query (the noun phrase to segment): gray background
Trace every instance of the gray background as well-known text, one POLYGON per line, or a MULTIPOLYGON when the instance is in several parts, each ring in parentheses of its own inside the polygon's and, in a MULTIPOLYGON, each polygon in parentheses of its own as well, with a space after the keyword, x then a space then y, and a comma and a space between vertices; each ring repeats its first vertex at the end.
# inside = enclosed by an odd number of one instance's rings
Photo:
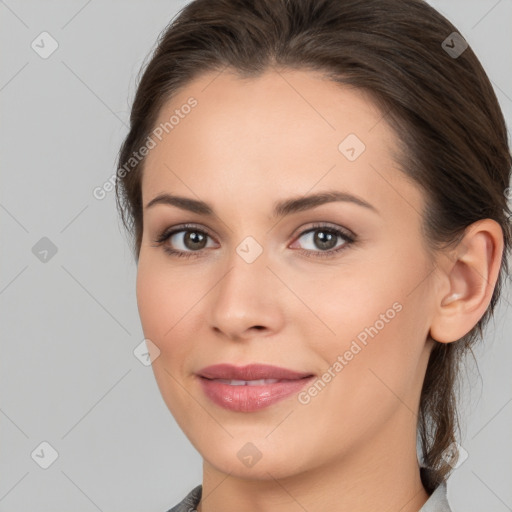
MULTIPOLYGON (((201 459, 176 424, 162 400, 150 367, 144 366, 132 353, 143 339, 135 298, 135 266, 116 211, 113 191, 100 202, 91 193, 115 172, 115 157, 127 129, 130 103, 134 95, 136 74, 162 29, 186 2, 166 1, 34 1, 0 0, 2 63, 0 73, 2 184, 0 188, 1 258, 0 290, 2 346, 0 374, 1 403, 0 511, 165 511, 176 503, 202 479, 201 459), (44 60, 30 46, 42 31, 49 32, 60 47, 44 60), (48 469, 42 469, 30 455, 45 440, 58 452, 58 457, 48 469), (33 253, 49 242, 41 238, 47 237, 58 251, 44 262, 33 253)), ((508 281, 502 303, 486 332, 485 344, 476 351, 481 380, 472 364, 466 371, 474 386, 463 394, 464 437, 461 443, 469 456, 449 480, 449 496, 454 512, 512 511, 512 444, 510 437, 512 420, 511 347, 508 336, 512 329, 511 299, 508 281)), ((430 1, 453 22, 479 56, 493 84, 510 128, 512 117, 512 0, 430 1)))

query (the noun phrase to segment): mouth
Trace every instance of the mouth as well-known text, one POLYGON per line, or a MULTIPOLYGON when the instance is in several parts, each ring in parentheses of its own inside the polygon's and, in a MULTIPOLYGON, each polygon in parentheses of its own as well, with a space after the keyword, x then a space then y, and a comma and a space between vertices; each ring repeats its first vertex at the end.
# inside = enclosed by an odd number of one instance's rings
POLYGON ((314 379, 315 375, 267 365, 250 365, 243 367, 237 367, 230 365, 222 364, 205 368, 198 374, 201 387, 205 395, 215 404, 225 409, 236 412, 255 412, 285 399, 298 392, 308 383, 314 379))
POLYGON ((207 379, 229 381, 234 385, 262 385, 254 382, 267 381, 263 384, 269 384, 281 381, 299 380, 300 379, 313 376, 313 374, 306 372, 302 372, 272 365, 262 364, 251 364, 244 366, 237 366, 225 363, 205 367, 197 373, 199 376, 207 379))
MULTIPOLYGON (((217 382, 234 386, 260 386, 284 382, 291 382, 302 379, 270 379, 248 380, 224 379, 206 379, 209 380, 213 380, 217 382)), ((302 378, 308 378, 307 376, 302 378)))

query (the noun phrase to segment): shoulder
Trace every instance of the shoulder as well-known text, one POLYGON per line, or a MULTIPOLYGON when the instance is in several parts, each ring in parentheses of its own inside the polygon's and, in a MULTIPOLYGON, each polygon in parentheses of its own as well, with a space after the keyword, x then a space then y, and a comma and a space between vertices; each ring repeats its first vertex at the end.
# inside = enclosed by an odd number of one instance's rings
POLYGON ((202 485, 198 485, 189 492, 185 497, 185 498, 172 508, 166 512, 192 512, 196 511, 196 507, 199 503, 201 498, 202 492, 202 485))

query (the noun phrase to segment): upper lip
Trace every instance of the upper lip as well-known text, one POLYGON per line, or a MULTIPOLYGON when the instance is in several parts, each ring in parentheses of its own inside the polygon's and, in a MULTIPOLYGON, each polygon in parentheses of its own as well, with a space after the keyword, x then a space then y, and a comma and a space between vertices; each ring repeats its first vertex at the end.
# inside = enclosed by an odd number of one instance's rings
POLYGON ((300 372, 276 366, 264 364, 251 364, 244 366, 235 366, 231 364, 224 363, 210 366, 204 368, 199 371, 197 375, 210 379, 254 380, 269 379, 280 379, 295 380, 312 376, 312 373, 300 372))

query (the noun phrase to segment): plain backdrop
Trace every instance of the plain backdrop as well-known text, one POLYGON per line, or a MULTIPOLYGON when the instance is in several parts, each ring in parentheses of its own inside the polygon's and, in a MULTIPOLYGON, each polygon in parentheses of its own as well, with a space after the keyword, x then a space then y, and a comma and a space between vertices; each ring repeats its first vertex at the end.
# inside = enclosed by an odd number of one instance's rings
MULTIPOLYGON (((128 128, 129 108, 134 95, 137 71, 156 42, 159 33, 186 3, 168 0, 70 0, 66 1, 0 0, 2 64, 0 69, 1 135, 1 174, 0 201, 1 242, 0 291, 2 348, 0 360, 0 511, 146 511, 165 512, 202 480, 202 460, 173 419, 161 397, 150 366, 144 366, 133 353, 143 339, 135 298, 136 267, 116 211, 113 191, 100 201, 91 193, 115 172, 115 157, 128 128), (59 46, 47 59, 40 54, 59 46), (58 455, 48 469, 41 468, 58 455)), ((486 332, 485 342, 476 352, 480 376, 471 365, 467 371, 472 390, 464 389, 461 414, 465 418, 462 445, 469 455, 449 480, 448 493, 454 512, 512 511, 512 404, 511 361, 512 302, 508 280, 502 303, 486 332)), ((452 21, 475 51, 491 79, 509 126, 512 119, 512 0, 439 0, 430 2, 452 21)))

